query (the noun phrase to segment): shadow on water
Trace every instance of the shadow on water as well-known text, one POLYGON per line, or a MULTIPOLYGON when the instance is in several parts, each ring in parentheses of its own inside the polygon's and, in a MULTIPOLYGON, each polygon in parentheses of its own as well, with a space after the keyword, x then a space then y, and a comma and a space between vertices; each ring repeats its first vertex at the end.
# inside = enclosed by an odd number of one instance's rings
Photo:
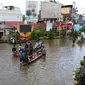
POLYGON ((41 62, 46 62, 46 56, 43 55, 41 58, 41 62))
POLYGON ((61 38, 59 41, 60 46, 64 46, 66 42, 66 38, 61 38))
POLYGON ((19 61, 19 57, 13 57, 12 55, 12 60, 13 64, 15 64, 19 61))
POLYGON ((54 40, 52 39, 50 40, 45 40, 45 43, 48 43, 49 47, 52 47, 54 42, 54 40))
POLYGON ((75 44, 72 44, 73 49, 75 46, 75 44))
POLYGON ((29 69, 28 65, 21 65, 20 63, 20 71, 24 73, 27 73, 28 71, 28 67, 29 69))
POLYGON ((19 67, 20 72, 19 72, 21 77, 28 78, 28 69, 29 69, 28 65, 24 65, 24 66, 20 64, 20 69, 19 67))

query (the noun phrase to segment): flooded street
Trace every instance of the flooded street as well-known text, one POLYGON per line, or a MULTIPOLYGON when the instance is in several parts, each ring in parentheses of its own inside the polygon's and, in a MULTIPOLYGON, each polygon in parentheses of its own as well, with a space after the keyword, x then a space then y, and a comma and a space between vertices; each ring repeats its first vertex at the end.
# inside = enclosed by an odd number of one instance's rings
POLYGON ((43 57, 29 66, 20 66, 19 59, 15 58, 12 57, 11 49, 12 45, 6 44, 0 44, 0 85, 73 85, 72 71, 76 69, 79 65, 79 61, 82 59, 85 54, 85 44, 82 45, 82 47, 76 44, 73 48, 72 45, 72 41, 68 39, 62 39, 60 40, 45 40, 46 52, 47 53, 46 57, 43 57))

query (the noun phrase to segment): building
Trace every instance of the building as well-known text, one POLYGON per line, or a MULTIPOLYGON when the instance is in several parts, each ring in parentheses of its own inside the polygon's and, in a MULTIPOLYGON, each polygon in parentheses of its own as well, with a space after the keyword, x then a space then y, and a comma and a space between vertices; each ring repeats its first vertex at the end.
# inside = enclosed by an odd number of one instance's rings
POLYGON ((12 6, 5 6, 1 9, 0 10, 0 22, 5 22, 12 21, 10 22, 18 21, 22 21, 23 19, 23 17, 21 16, 23 16, 20 10, 20 8, 12 6))
POLYGON ((8 28, 12 28, 15 27, 17 25, 17 23, 22 22, 23 21, 23 14, 21 13, 20 8, 17 7, 14 7, 14 6, 5 6, 0 9, 0 40, 3 36, 8 36, 9 34, 8 28), (11 23, 15 23, 12 25, 11 23), (13 25, 15 25, 13 26, 13 25), (11 24, 11 25, 10 24, 11 24))
POLYGON ((62 18, 61 9, 62 4, 58 2, 48 2, 44 1, 46 2, 41 2, 41 19, 51 19, 55 20, 55 19, 59 21, 62 20, 63 16, 62 18))
POLYGON ((72 16, 72 11, 73 5, 63 5, 61 11, 62 9, 62 13, 64 21, 67 21, 71 20, 72 16))

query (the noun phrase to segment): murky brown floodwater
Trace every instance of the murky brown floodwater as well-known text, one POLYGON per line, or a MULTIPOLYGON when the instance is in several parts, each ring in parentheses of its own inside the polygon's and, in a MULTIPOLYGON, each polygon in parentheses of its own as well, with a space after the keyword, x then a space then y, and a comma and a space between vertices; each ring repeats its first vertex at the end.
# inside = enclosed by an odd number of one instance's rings
POLYGON ((52 40, 50 41, 46 40, 45 43, 47 55, 46 58, 44 57, 29 66, 20 66, 19 61, 18 59, 14 58, 12 58, 11 52, 11 48, 12 46, 8 44, 0 44, 0 85, 73 85, 72 72, 75 68, 77 68, 78 65, 79 67, 79 62, 83 57, 85 54, 85 47, 84 43, 82 47, 81 47, 77 45, 74 46, 76 47, 72 47, 72 41, 67 39, 63 40, 63 39, 59 40, 52 40))

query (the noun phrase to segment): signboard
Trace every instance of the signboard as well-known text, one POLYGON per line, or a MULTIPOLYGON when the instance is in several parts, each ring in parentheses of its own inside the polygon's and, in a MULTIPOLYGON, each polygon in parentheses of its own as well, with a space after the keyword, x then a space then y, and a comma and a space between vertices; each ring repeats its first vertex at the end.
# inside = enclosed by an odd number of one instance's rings
POLYGON ((60 26, 56 28, 58 29, 56 30, 60 30, 58 31, 62 30, 61 26, 60 26))
POLYGON ((29 22, 37 22, 38 20, 38 1, 26 1, 26 16, 25 20, 29 22))
POLYGON ((50 31, 48 30, 52 29, 52 23, 48 22, 46 25, 46 31, 50 31))
POLYGON ((71 9, 69 7, 67 8, 62 8, 61 10, 62 14, 69 14, 71 9))
POLYGON ((32 25, 20 25, 19 28, 21 33, 25 33, 33 31, 32 30, 32 25))
POLYGON ((75 29, 73 30, 79 31, 81 27, 80 26, 79 24, 75 24, 73 28, 75 29))

